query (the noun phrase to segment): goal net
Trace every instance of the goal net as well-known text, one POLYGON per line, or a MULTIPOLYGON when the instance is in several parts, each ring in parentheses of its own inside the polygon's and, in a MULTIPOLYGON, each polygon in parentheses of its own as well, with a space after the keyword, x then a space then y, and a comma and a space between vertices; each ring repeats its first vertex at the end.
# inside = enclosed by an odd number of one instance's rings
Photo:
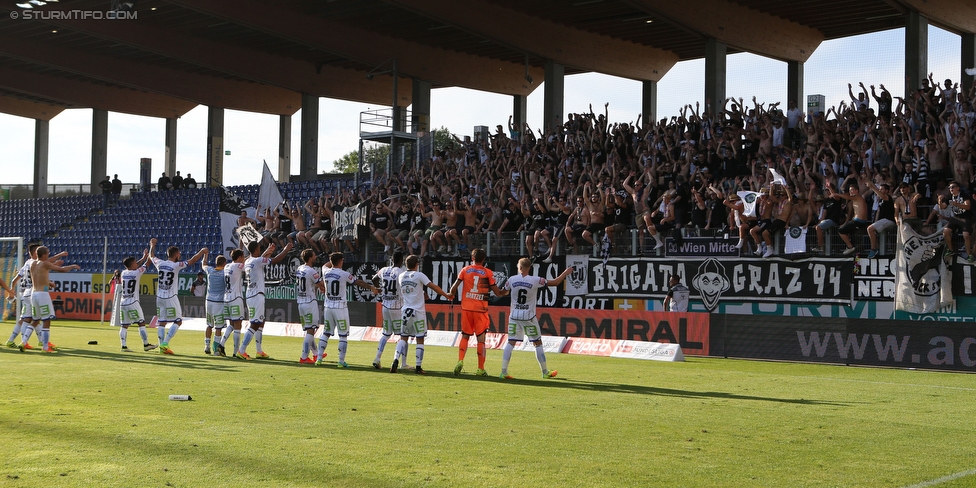
MULTIPOLYGON (((24 255, 25 251, 22 237, 0 237, 0 279, 9 286, 13 281, 24 262, 24 255)), ((19 309, 20 303, 20 293, 18 292, 15 300, 9 300, 5 292, 0 291, 3 293, 3 300, 0 306, 0 319, 5 320, 16 319, 16 314, 19 309)), ((18 286, 14 291, 20 291, 18 286)))

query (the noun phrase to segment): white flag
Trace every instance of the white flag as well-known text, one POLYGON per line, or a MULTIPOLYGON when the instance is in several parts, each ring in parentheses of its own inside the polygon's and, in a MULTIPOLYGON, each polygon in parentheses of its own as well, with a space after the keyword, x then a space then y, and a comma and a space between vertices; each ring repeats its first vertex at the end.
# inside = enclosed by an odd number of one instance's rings
POLYGON ((284 201, 276 182, 265 160, 263 173, 259 190, 258 204, 262 210, 270 208, 272 209, 279 204, 284 201))
POLYGON ((588 255, 566 255, 566 266, 575 268, 573 272, 565 281, 566 285, 565 294, 568 296, 579 296, 586 295, 588 291, 588 255))
POLYGON ((807 228, 803 227, 790 227, 786 229, 784 236, 785 238, 784 250, 785 254, 803 253, 807 252, 806 246, 807 228))
POLYGON ((744 207, 743 211, 743 215, 750 217, 756 217, 756 204, 759 194, 758 192, 748 191, 740 191, 736 194, 741 198, 744 207))
POLYGON ((777 184, 784 186, 788 186, 785 177, 780 174, 773 168, 767 168, 772 175, 772 183, 777 184))
POLYGON ((948 265, 949 258, 945 255, 946 244, 943 236, 940 232, 927 236, 918 235, 908 224, 901 224, 899 231, 896 262, 892 266, 895 273, 895 309, 911 313, 935 313, 938 309, 950 304, 952 300, 951 280, 951 270, 948 265))

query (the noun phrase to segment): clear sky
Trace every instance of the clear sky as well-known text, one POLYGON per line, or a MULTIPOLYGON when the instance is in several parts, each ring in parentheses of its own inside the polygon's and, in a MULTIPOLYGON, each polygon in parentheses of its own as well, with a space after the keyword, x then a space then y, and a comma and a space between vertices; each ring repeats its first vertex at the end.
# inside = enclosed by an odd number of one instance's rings
MULTIPOLYGON (((804 94, 825 94, 828 107, 848 99, 847 83, 884 84, 896 97, 904 92, 904 29, 893 30, 824 42, 804 65, 804 94)), ((224 185, 259 184, 263 159, 277 172, 278 116, 227 110, 225 114, 225 147, 232 154, 225 157, 224 185)), ((153 180, 163 171, 165 120, 111 112, 109 116, 108 174, 117 174, 125 183, 137 182, 140 157, 153 159, 153 180)), ((512 109, 512 97, 458 88, 433 89, 431 96, 431 127, 446 127, 458 135, 472 135, 473 126, 506 124, 512 109)), ((63 112, 50 121, 49 183, 88 183, 90 174, 92 110, 74 109, 63 112)), ((608 101, 611 122, 633 122, 640 111, 641 85, 638 81, 591 73, 565 77, 565 111, 575 113, 588 111, 590 102, 598 113, 608 101)), ((787 63, 743 52, 727 57, 727 96, 769 103, 779 101, 786 107, 787 63)), ((322 98, 320 104, 319 172, 332 170, 332 161, 358 148, 359 112, 382 107, 322 98)), ((1 185, 32 183, 34 120, 0 114, 0 145, 3 149, 1 185)), ((658 118, 675 116, 684 104, 703 102, 704 60, 679 62, 658 84, 658 118)), ((178 120, 177 167, 182 175, 193 174, 198 181, 203 180, 206 164, 207 107, 199 106, 178 120)), ((960 36, 930 26, 928 64, 937 82, 948 78, 958 82, 960 74, 960 36)), ((543 98, 542 80, 536 80, 540 85, 528 98, 528 123, 535 129, 541 126, 543 98)), ((292 174, 297 174, 300 148, 300 113, 296 113, 292 123, 292 174)))

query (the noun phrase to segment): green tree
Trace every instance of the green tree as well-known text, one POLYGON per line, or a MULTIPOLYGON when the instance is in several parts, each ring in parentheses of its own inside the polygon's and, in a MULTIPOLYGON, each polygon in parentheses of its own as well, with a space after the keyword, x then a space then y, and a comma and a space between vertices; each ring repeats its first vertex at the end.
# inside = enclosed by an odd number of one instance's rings
POLYGON ((431 130, 431 132, 433 139, 433 151, 440 151, 445 150, 449 151, 457 148, 461 145, 454 139, 450 130, 442 126, 440 128, 431 130))
POLYGON ((358 169, 358 162, 359 158, 358 151, 352 151, 341 157, 341 158, 332 162, 333 169, 330 173, 337 174, 342 174, 346 173, 348 174, 355 173, 358 169))

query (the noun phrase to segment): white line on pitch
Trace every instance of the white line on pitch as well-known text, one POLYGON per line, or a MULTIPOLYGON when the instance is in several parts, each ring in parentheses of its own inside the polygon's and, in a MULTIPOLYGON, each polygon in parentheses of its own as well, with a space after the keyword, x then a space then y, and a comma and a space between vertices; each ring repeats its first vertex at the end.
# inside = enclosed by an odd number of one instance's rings
POLYGON ((969 476, 976 475, 976 469, 966 471, 957 473, 942 477, 934 480, 926 481, 906 487, 907 488, 922 488, 934 486, 951 481, 969 476))

